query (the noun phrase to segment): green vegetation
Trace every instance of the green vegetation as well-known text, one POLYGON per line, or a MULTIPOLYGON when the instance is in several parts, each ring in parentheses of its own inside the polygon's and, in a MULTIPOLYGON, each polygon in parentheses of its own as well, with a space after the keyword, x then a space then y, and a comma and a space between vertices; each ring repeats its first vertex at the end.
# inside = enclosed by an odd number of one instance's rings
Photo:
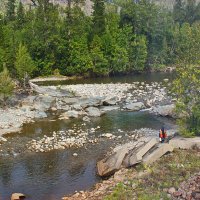
POLYGON ((10 78, 8 70, 4 67, 4 69, 0 74, 0 93, 3 97, 3 103, 5 106, 5 102, 8 97, 12 94, 14 87, 14 85, 11 78, 10 78))
POLYGON ((21 82, 24 82, 24 87, 26 84, 26 80, 32 73, 35 67, 32 59, 27 51, 27 48, 21 44, 20 43, 16 56, 15 66, 17 73, 18 77, 21 82))
POLYGON ((177 32, 177 40, 179 44, 177 50, 178 58, 177 72, 178 76, 174 82, 174 86, 173 90, 177 95, 178 99, 177 104, 177 112, 180 117, 179 124, 181 129, 181 133, 185 136, 191 136, 200 134, 200 47, 200 24, 195 23, 191 26, 188 24, 184 24, 177 32))
POLYGON ((192 26, 199 21, 200 17, 199 13, 200 5, 190 0, 186 3, 180 0, 176 0, 173 12, 158 6, 152 2, 147 0, 135 1, 130 0, 126 1, 120 0, 116 1, 112 4, 107 3, 103 0, 93 0, 93 12, 91 16, 86 16, 81 8, 85 0, 69 1, 66 7, 62 7, 58 5, 54 5, 47 0, 35 0, 36 6, 25 8, 22 3, 14 0, 8 0, 5 15, 0 17, 0 71, 5 63, 13 78, 17 74, 21 78, 16 62, 19 51, 20 44, 26 48, 26 53, 30 58, 25 60, 30 62, 30 66, 26 63, 27 70, 23 67, 24 71, 29 71, 34 62, 34 71, 28 75, 35 76, 45 76, 54 74, 54 70, 57 69, 61 75, 105 76, 121 73, 138 72, 161 69, 168 65, 176 65, 179 49, 183 50, 182 54, 185 54, 184 49, 180 48, 179 38, 183 36, 181 30, 189 22, 188 26, 192 26), (119 13, 119 6, 122 8, 119 13))
POLYGON ((105 76, 135 72, 142 72, 152 70, 161 70, 167 66, 173 65, 178 66, 178 77, 174 85, 174 91, 178 97, 177 109, 179 113, 183 117, 181 121, 182 126, 186 131, 185 135, 195 135, 199 133, 200 127, 199 83, 200 41, 200 4, 193 0, 176 0, 173 10, 168 10, 153 3, 153 1, 145 0, 136 1, 130 0, 115 0, 113 4, 107 3, 103 0, 93 0, 93 12, 91 16, 85 15, 81 8, 85 1, 83 0, 69 0, 66 7, 54 5, 47 0, 35 0, 35 6, 28 8, 24 8, 23 4, 15 0, 8 0, 4 15, 0 15, 0 72, 5 65, 10 73, 11 77, 16 77, 25 84, 27 77, 46 76, 55 74, 73 76, 73 75, 88 76, 105 76))
MULTIPOLYGON (((199 172, 200 159, 199 158, 200 155, 198 151, 194 150, 189 150, 185 151, 181 150, 178 150, 170 154, 163 157, 157 162, 148 167, 146 166, 139 165, 135 168, 139 173, 142 169, 148 171, 148 174, 141 177, 125 181, 127 183, 121 183, 116 186, 113 190, 112 194, 108 195, 104 200, 120 200, 133 199, 129 197, 135 196, 135 199, 144 200, 151 200, 149 199, 159 200, 161 199, 168 200, 167 194, 164 189, 168 189, 171 187, 175 187, 177 190, 180 184, 180 183, 186 180, 195 173, 199 172)), ((135 173, 135 171, 132 172, 135 173)))

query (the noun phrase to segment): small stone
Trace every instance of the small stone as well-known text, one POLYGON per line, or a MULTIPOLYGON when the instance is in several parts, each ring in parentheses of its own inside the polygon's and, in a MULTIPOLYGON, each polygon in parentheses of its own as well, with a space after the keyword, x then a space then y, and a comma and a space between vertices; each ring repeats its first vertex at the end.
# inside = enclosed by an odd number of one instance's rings
POLYGON ((11 197, 11 200, 20 200, 25 199, 25 195, 21 193, 13 193, 11 197))
POLYGON ((73 156, 76 157, 79 155, 77 153, 73 153, 73 156))
POLYGON ((176 188, 172 187, 168 189, 168 193, 171 194, 172 194, 177 191, 174 189, 176 188))
POLYGON ((182 195, 182 192, 181 191, 177 191, 173 193, 173 195, 174 197, 178 197, 182 195))

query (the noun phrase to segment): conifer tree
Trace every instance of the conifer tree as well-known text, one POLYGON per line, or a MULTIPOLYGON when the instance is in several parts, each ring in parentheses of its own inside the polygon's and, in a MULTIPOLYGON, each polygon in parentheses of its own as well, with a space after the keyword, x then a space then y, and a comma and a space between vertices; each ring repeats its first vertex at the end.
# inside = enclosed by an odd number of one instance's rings
POLYGON ((25 14, 23 5, 21 1, 20 0, 17 10, 17 24, 18 28, 22 28, 23 25, 25 21, 25 14))
POLYGON ((185 17, 185 4, 183 0, 176 0, 174 6, 173 11, 173 15, 175 22, 177 22, 181 25, 184 23, 186 15, 185 17))
POLYGON ((34 62, 33 61, 28 52, 27 48, 20 43, 17 53, 16 57, 15 66, 15 67, 17 71, 18 77, 21 82, 24 81, 24 87, 26 83, 26 79, 31 76, 35 68, 34 62))
POLYGON ((15 0, 8 0, 6 13, 6 17, 7 21, 13 21, 15 18, 15 0))
POLYGON ((93 35, 95 35, 96 34, 100 36, 101 35, 105 32, 105 4, 104 0, 94 0, 94 4, 93 9, 94 10, 92 15, 93 17, 93 35))
POLYGON ((4 67, 4 69, 0 74, 0 95, 4 96, 3 97, 4 105, 6 100, 10 95, 11 95, 14 89, 14 85, 11 78, 10 79, 9 73, 6 67, 4 67))

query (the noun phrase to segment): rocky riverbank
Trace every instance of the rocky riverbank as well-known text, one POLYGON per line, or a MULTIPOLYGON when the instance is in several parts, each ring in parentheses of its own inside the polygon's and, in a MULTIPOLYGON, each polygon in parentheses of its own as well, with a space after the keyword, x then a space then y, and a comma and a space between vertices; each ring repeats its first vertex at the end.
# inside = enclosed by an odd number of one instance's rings
MULTIPOLYGON (((148 110, 153 113, 164 116, 174 116, 173 111, 174 106, 173 103, 176 100, 167 94, 166 85, 170 85, 169 84, 167 79, 160 83, 154 81, 150 84, 142 82, 107 84, 90 84, 74 85, 52 86, 37 86, 36 84, 30 83, 34 93, 18 100, 15 99, 15 103, 13 107, 8 107, 4 109, 0 109, 0 135, 12 132, 19 132, 21 129, 24 123, 28 123, 33 122, 38 119, 45 118, 49 115, 58 115, 58 118, 63 119, 76 118, 80 117, 84 121, 89 122, 92 117, 99 117, 105 113, 116 109, 120 110, 133 111, 148 110)), ((66 143, 60 146, 71 146, 71 144, 66 143)), ((86 142, 83 139, 81 143, 78 139, 78 144, 86 142)), ((37 146, 33 140, 33 146, 37 146)), ((66 137, 65 141, 69 141, 66 137)), ((46 139, 40 139, 46 141, 46 139)))
POLYGON ((140 199, 151 199, 158 200, 162 199, 199 200, 199 175, 200 154, 199 149, 191 150, 184 151, 186 150, 177 150, 172 153, 164 155, 159 161, 147 166, 141 164, 133 168, 125 169, 121 169, 112 176, 107 180, 103 180, 99 183, 95 185, 93 189, 89 191, 80 191, 70 196, 62 197, 63 200, 94 200, 125 199, 131 199, 135 200, 140 199))

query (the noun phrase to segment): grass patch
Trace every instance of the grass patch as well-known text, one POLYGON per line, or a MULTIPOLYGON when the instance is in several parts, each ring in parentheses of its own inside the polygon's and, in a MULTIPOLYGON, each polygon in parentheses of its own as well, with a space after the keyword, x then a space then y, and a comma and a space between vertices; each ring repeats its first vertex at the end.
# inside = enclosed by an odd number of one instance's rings
POLYGON ((149 174, 141 178, 138 178, 133 180, 129 180, 130 185, 125 185, 122 183, 125 186, 118 186, 114 188, 113 193, 105 198, 105 200, 117 200, 132 199, 133 194, 137 197, 134 199, 143 200, 161 200, 159 199, 167 200, 169 199, 166 192, 164 192, 166 188, 175 187, 177 190, 180 184, 180 183, 188 179, 192 175, 197 172, 199 172, 200 160, 200 152, 197 150, 177 150, 170 154, 166 155, 160 159, 160 160, 149 166, 143 165, 138 165, 136 168, 137 171, 149 170, 149 174), (134 184, 134 187, 131 185, 134 184))

